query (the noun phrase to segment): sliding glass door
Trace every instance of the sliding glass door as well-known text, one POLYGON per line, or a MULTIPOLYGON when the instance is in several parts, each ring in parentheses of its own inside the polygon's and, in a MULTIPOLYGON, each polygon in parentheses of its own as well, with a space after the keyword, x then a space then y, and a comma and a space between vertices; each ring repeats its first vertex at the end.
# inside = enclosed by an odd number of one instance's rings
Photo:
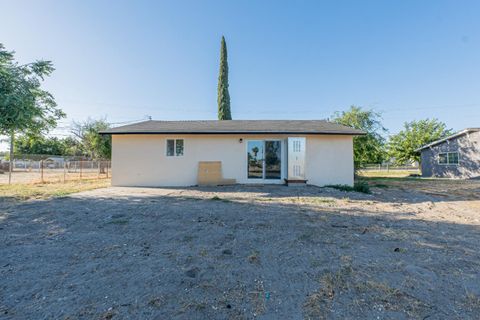
POLYGON ((247 152, 248 160, 248 179, 263 179, 263 168, 264 148, 263 141, 248 141, 248 148, 247 152))
POLYGON ((280 180, 282 176, 281 173, 281 157, 282 159, 281 141, 277 140, 251 140, 247 142, 248 179, 269 180, 280 180))

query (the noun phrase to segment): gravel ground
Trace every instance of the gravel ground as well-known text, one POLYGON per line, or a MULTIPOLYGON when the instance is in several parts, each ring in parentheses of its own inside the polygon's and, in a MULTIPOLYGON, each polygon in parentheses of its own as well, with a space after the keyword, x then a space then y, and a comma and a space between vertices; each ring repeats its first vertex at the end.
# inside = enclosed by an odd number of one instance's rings
POLYGON ((374 194, 368 195, 317 187, 294 188, 279 186, 231 186, 219 188, 109 188, 79 193, 69 197, 22 202, 0 199, 0 319, 343 319, 480 319, 480 200, 412 192, 392 187, 373 188, 374 194))

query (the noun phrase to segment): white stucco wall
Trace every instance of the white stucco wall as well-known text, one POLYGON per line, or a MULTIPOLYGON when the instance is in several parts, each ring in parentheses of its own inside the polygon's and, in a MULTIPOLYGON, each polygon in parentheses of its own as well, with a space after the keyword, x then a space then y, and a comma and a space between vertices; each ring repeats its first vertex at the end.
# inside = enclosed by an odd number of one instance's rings
POLYGON ((329 135, 317 136, 307 136, 306 143, 306 174, 309 184, 320 186, 338 184, 345 184, 353 186, 354 180, 353 140, 353 136, 333 136, 329 135))
MULTIPOLYGON (((112 135, 112 185, 117 186, 188 186, 197 184, 198 161, 222 161, 223 177, 236 179, 238 183, 247 183, 252 182, 247 179, 247 163, 246 148, 247 140, 281 139, 286 141, 287 135, 112 135), (184 139, 184 157, 166 157, 166 139, 184 139), (243 143, 239 143, 239 139, 243 139, 243 143)), ((309 184, 319 185, 336 184, 353 184, 353 149, 351 136, 331 135, 306 135, 306 167, 305 171, 309 184)), ((283 170, 286 175, 286 157, 283 159, 283 170)), ((286 144, 282 144, 282 149, 286 156, 286 144)))

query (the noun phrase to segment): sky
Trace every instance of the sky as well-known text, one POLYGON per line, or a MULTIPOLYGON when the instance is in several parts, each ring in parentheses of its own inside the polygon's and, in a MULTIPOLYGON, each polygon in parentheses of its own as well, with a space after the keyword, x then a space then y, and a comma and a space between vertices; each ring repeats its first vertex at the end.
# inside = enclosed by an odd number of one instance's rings
POLYGON ((480 1, 405 0, 323 1, 68 1, 46 1, 0 0, 0 41, 7 49, 16 51, 17 61, 24 63, 39 59, 51 60, 57 70, 44 82, 44 88, 50 91, 67 116, 52 133, 59 136, 67 136, 72 121, 104 118, 115 125, 151 118, 160 120, 217 119, 217 84, 221 35, 227 40, 232 115, 233 119, 324 119, 355 105, 381 112, 384 125, 392 135, 402 129, 403 122, 436 117, 455 130, 480 126, 480 1))

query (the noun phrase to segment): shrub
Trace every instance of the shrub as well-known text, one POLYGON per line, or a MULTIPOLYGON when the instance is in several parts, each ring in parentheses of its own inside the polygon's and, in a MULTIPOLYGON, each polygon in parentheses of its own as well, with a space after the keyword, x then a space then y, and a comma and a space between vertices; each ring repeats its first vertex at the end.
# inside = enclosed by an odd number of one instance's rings
POLYGON ((349 185, 329 185, 325 186, 328 187, 347 192, 352 192, 352 191, 365 193, 369 194, 370 193, 370 189, 368 183, 364 181, 357 181, 359 182, 355 182, 353 187, 349 185))
POLYGON ((370 194, 371 192, 368 183, 365 181, 359 181, 354 183, 354 191, 359 192, 370 194))
POLYGON ((333 188, 341 191, 345 191, 347 192, 354 191, 354 188, 352 186, 346 185, 336 184, 338 185, 326 185, 325 187, 333 188))
POLYGON ((210 200, 215 201, 230 202, 230 200, 228 199, 223 199, 219 197, 217 195, 213 196, 210 200))

